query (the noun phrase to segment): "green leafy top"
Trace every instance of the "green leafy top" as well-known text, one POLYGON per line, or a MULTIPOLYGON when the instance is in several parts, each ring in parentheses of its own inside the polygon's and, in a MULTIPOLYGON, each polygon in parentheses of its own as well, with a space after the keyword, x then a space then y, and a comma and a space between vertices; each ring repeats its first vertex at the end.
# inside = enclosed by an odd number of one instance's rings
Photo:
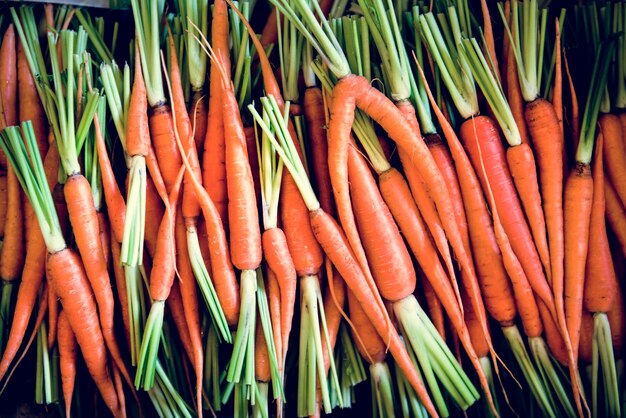
POLYGON ((270 0, 280 13, 284 14, 286 18, 290 20, 305 37, 326 63, 329 69, 338 80, 350 74, 350 69, 346 58, 342 49, 334 35, 332 30, 317 1, 313 1, 309 4, 306 0, 270 0))
MULTIPOLYGON (((67 175, 80 173, 81 169, 78 160, 78 154, 85 140, 96 110, 99 95, 97 91, 87 92, 83 95, 83 91, 77 91, 77 78, 83 77, 85 65, 89 65, 88 56, 85 52, 87 35, 85 31, 79 28, 79 33, 68 30, 61 31, 58 37, 48 32, 48 43, 51 63, 53 86, 46 88, 46 99, 44 103, 59 151, 62 166, 67 175), (56 42, 61 42, 62 57, 58 56, 56 42), (82 113, 77 112, 82 108, 82 113), (85 104, 81 105, 84 99, 85 104)), ((85 88, 87 83, 83 83, 85 88)))
POLYGON ((204 53, 192 34, 189 27, 191 22, 205 34, 207 34, 208 28, 208 0, 177 0, 178 9, 180 13, 183 30, 183 35, 186 52, 186 59, 189 78, 192 87, 194 91, 202 91, 205 82, 207 63, 207 57, 204 53))
POLYGON ((590 164, 592 159, 597 126, 597 122, 607 82, 611 58, 615 48, 615 39, 608 42, 601 42, 596 52, 592 76, 582 121, 578 146, 576 153, 576 161, 585 164, 590 164))
POLYGON ((511 7, 512 18, 511 16, 512 28, 507 24, 501 4, 498 5, 500 13, 503 19, 513 50, 516 59, 522 96, 526 102, 530 102, 538 98, 542 80, 542 74, 547 18, 547 9, 538 9, 537 0, 524 0, 520 6, 517 0, 513 0, 511 7))
POLYGON ((5 128, 1 134, 0 146, 1 146, 35 212, 48 252, 53 253, 63 250, 66 246, 53 200, 47 180, 34 132, 30 121, 25 121, 20 127, 14 126, 5 128))
POLYGON ((152 108, 166 102, 160 63, 161 21, 165 3, 165 0, 131 0, 136 32, 136 41, 138 45, 141 59, 141 65, 145 82, 149 104, 152 108))
POLYGON ((423 14, 418 17, 422 37, 437 67, 453 101, 462 118, 467 119, 479 113, 479 109, 476 89, 469 65, 464 55, 459 53, 459 45, 462 39, 460 23, 455 8, 451 7, 447 10, 449 22, 441 15, 439 26, 432 13, 423 14))
POLYGON ((498 81, 494 76, 488 63, 475 38, 463 40, 460 51, 465 57, 468 63, 472 73, 491 108, 510 146, 521 145, 521 137, 516 123, 501 86, 498 81))

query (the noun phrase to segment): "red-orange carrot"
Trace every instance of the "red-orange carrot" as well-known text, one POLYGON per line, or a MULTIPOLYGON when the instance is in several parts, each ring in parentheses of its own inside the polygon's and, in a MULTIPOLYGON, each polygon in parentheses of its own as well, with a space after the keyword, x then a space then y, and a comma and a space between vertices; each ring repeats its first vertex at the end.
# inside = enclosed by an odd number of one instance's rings
POLYGON ((618 116, 611 114, 602 114, 599 119, 600 128, 604 137, 603 155, 605 163, 605 169, 607 176, 613 186, 623 205, 626 206, 626 144, 623 139, 622 125, 618 116))

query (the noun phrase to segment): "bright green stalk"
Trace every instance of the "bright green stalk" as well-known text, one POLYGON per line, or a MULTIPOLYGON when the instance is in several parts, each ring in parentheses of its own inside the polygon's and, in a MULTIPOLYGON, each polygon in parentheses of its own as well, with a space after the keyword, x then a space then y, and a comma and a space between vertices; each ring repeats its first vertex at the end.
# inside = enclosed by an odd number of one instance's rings
POLYGON ((208 0, 177 0, 177 4, 181 15, 181 21, 184 31, 184 39, 186 50, 186 54, 187 66, 190 83, 194 91, 201 91, 204 86, 206 75, 206 69, 207 65, 206 56, 202 51, 200 46, 193 37, 192 33, 189 29, 190 21, 206 35, 208 32, 208 0))
POLYGON ((514 119, 504 93, 499 83, 494 77, 486 60, 476 40, 473 38, 463 40, 461 52, 466 58, 471 68, 472 73, 483 93, 499 124, 510 146, 515 146, 521 144, 521 137, 516 123, 514 119))
POLYGON ((103 38, 102 33, 93 23, 89 14, 86 10, 78 8, 75 13, 81 25, 86 31, 92 44, 99 61, 110 64, 113 60, 113 54, 107 45, 103 38))
POLYGON ((614 40, 607 43, 601 43, 596 53, 591 81, 582 121, 578 147, 576 153, 576 161, 583 164, 590 164, 592 158, 596 132, 596 126, 603 94, 606 86, 610 61, 615 45, 614 40))
POLYGON ((155 107, 160 104, 165 103, 165 93, 161 74, 160 55, 160 22, 163 10, 164 3, 158 0, 147 0, 143 1, 135 0, 131 0, 132 7, 136 31, 136 41, 138 45, 141 59, 141 64, 148 97, 148 101, 151 107, 155 107))
MULTIPOLYGON (((427 47, 434 61, 440 72, 443 81, 457 109, 463 119, 467 119, 479 113, 477 95, 472 72, 468 71, 462 71, 468 64, 463 54, 460 54, 454 41, 446 41, 440 27, 438 26, 432 13, 427 13, 419 16, 419 21, 420 29, 427 47), (460 67, 459 62, 463 63, 460 67)), ((450 14, 451 18, 457 15, 450 14)))

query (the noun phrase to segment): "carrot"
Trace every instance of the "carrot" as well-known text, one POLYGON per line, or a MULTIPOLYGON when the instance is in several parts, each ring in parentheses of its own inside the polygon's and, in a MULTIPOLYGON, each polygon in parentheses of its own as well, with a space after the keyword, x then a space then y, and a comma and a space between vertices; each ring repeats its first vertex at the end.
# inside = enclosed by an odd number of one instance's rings
POLYGON ((480 284, 486 307, 490 314, 504 327, 512 325, 517 312, 513 295, 513 291, 509 282, 490 216, 477 176, 453 128, 444 116, 432 95, 430 88, 424 77, 421 68, 419 68, 431 104, 448 144, 451 156, 454 161, 462 196, 462 200, 467 218, 470 241, 478 278, 480 284))
MULTIPOLYGON (((22 209, 22 197, 18 178, 12 168, 8 166, 7 175, 7 206, 6 219, 4 228, 5 232, 2 247, 0 251, 0 276, 3 285, 2 294, 2 299, 0 302, 0 310, 3 314, 2 318, 8 318, 11 304, 13 283, 20 275, 22 271, 25 259, 24 226, 24 219, 22 209)), ((4 327, 2 333, 4 339, 6 330, 4 327)))
POLYGON ((303 107, 304 115, 308 134, 307 138, 310 144, 312 167, 312 172, 315 179, 316 189, 320 198, 320 203, 323 209, 328 213, 333 214, 335 210, 331 189, 328 162, 328 146, 325 129, 326 121, 322 92, 319 87, 308 87, 304 92, 303 107))
MULTIPOLYGON (((45 270, 45 263, 46 245, 38 223, 34 223, 30 231, 31 236, 27 239, 26 256, 20 284, 13 312, 13 320, 10 333, 0 363, 0 381, 7 372, 11 363, 16 355, 24 337, 44 276, 45 270)), ((48 188, 56 183, 56 174, 59 165, 58 154, 54 145, 48 153, 43 164, 45 172, 54 172, 55 176, 49 179, 48 188)))
POLYGON ((613 346, 615 354, 618 356, 622 354, 624 342, 624 336, 626 333, 626 322, 624 319, 625 310, 623 293, 621 291, 616 293, 616 297, 615 302, 611 310, 607 313, 611 329, 613 346))
MULTIPOLYGON (((423 289, 424 297, 429 309, 429 316, 433 324, 444 342, 446 340, 445 321, 442 304, 441 303, 433 289, 432 285, 426 280, 421 281, 423 289)), ((425 273, 421 273, 422 277, 425 273)))
MULTIPOLYGON (((153 261, 152 269, 150 273, 150 295, 153 301, 147 321, 145 326, 147 330, 144 335, 142 340, 139 357, 139 363, 135 380, 135 386, 148 390, 153 386, 157 352, 160 341, 164 310, 164 303, 170 296, 174 282, 176 268, 175 241, 175 225, 177 213, 177 203, 185 167, 181 166, 168 197, 166 204, 166 211, 161 221, 153 261)), ((177 312, 179 313, 177 326, 180 332, 182 326, 187 327, 181 302, 177 312)), ((189 357, 193 364, 194 357, 190 346, 186 346, 189 357)))
POLYGON ((193 365, 194 361, 194 352, 192 347, 191 338, 185 317, 184 308, 180 287, 178 281, 174 281, 171 288, 170 293, 166 301, 169 312, 177 330, 186 357, 193 365))
MULTIPOLYGON (((598 372, 602 367, 604 401, 610 414, 619 414, 619 393, 617 373, 613 363, 614 358, 611 326, 607 314, 613 306, 620 289, 614 267, 606 229, 605 216, 604 175, 604 157, 603 152, 605 132, 603 129, 604 125, 600 122, 600 133, 596 140, 592 171, 593 185, 593 198, 590 218, 589 241, 587 254, 585 276, 583 310, 593 313, 592 329, 591 333, 595 349, 592 361, 593 381, 597 382, 598 372)), ((598 384, 592 384, 592 406, 595 416, 598 412, 598 384)), ((582 334, 580 348, 585 346, 582 334)))
POLYGON ((0 175, 0 237, 4 238, 4 229, 6 221, 7 210, 8 204, 8 191, 7 176, 7 174, 0 175))
POLYGON ((180 279, 179 285, 183 302, 185 318, 189 333, 192 353, 192 362, 196 376, 196 408, 199 418, 202 414, 203 362, 204 358, 200 324, 198 300, 196 290, 196 284, 194 279, 192 266, 188 254, 186 237, 187 233, 182 216, 179 212, 176 219, 175 237, 176 245, 176 266, 180 279))
POLYGON ((203 183, 211 199, 215 205, 225 228, 228 228, 228 204, 227 183, 225 163, 225 148, 224 125, 222 98, 222 82, 217 65, 222 65, 227 73, 224 78, 230 79, 230 65, 228 37, 229 30, 228 11, 226 3, 222 0, 218 0, 214 4, 212 17, 213 19, 211 28, 213 44, 219 55, 219 64, 212 61, 210 65, 209 96, 206 135, 204 142, 204 148, 202 168, 203 172, 203 183))
POLYGON ((119 301, 125 338, 127 342, 128 347, 130 347, 130 315, 125 273, 120 260, 120 251, 121 253, 120 243, 115 240, 111 240, 110 245, 116 291, 119 301))
POLYGON ((562 133, 554 106, 544 99, 538 98, 526 105, 525 112, 525 118, 535 148, 541 184, 549 243, 551 279, 557 315, 562 318, 563 312, 563 281, 564 270, 563 261, 564 257, 563 226, 563 164, 564 146, 562 133))
POLYGON ((626 210, 622 204, 614 188, 608 179, 605 178, 604 184, 606 209, 606 216, 610 226, 615 235, 621 249, 622 254, 626 257, 626 210))
POLYGON ((95 300, 91 292, 87 278, 78 255, 67 248, 52 253, 49 247, 49 253, 47 259, 47 276, 67 313, 67 318, 74 333, 83 356, 92 376, 102 395, 108 408, 115 414, 119 412, 118 398, 110 378, 110 374, 106 364, 107 357, 103 338, 100 329, 95 300))
POLYGON ((605 164, 605 171, 622 203, 622 205, 626 206, 626 171, 623 167, 626 167, 626 145, 623 138, 622 126, 620 120, 616 115, 608 114, 604 114, 599 119, 600 126, 604 139, 603 153, 605 164))
POLYGON ((94 118, 95 135, 99 166, 101 174, 102 184, 109 221, 111 222, 112 235, 119 244, 123 239, 126 209, 126 205, 116 180, 107 152, 99 120, 96 114, 94 118))
POLYGON ((371 364, 382 362, 386 356, 386 346, 384 342, 380 337, 352 292, 348 290, 347 296, 350 313, 350 319, 354 326, 352 329, 353 336, 358 350, 364 358, 371 364), (358 330, 358 337, 356 334, 354 330, 358 330))
MULTIPOLYGON (((280 147, 272 138, 272 143, 290 171, 310 212, 310 219, 316 239, 320 244, 363 307, 382 338, 388 338, 390 350, 420 397, 428 411, 433 415, 437 414, 421 380, 416 371, 396 331, 390 328, 390 320, 385 310, 378 308, 383 305, 379 294, 374 292, 352 252, 345 237, 336 222, 321 209, 318 201, 313 192, 307 177, 294 145, 290 138, 284 138, 280 147), (291 158, 283 151, 285 146, 292 150, 291 158)), ((253 111, 255 118, 259 123, 260 116, 253 111)), ((275 111, 280 112, 276 103, 275 111)), ((286 135, 287 129, 283 129, 283 134, 286 135)))
MULTIPOLYGON (((489 354, 489 347, 487 342, 481 329, 481 326, 478 318, 473 310, 472 304, 467 301, 463 304, 466 306, 465 313, 465 320, 472 344, 476 353, 479 358, 486 358, 489 354)), ((466 292, 463 292, 465 299, 467 298, 466 292)))
POLYGON ((594 328, 594 323, 592 314, 590 312, 583 308, 581 323, 580 337, 579 350, 579 359, 586 364, 591 364, 593 359, 592 349, 594 328))
MULTIPOLYGON (((414 352, 420 352, 420 345, 414 342, 416 338, 428 338, 414 320, 414 316, 419 313, 419 306, 413 296, 416 284, 416 276, 410 257, 388 208, 384 203, 373 178, 365 162, 352 146, 349 150, 349 165, 350 187, 353 209, 360 235, 367 255, 374 279, 382 297, 393 303, 394 311, 406 337, 411 344, 414 352)), ((463 344, 478 373, 484 388, 489 398, 489 387, 484 375, 479 375, 482 371, 463 322, 459 307, 450 313, 455 328, 460 335, 463 344)), ((449 392, 451 381, 458 384, 466 378, 463 372, 454 375, 448 380, 440 376, 437 369, 435 373, 449 392)), ((423 357, 427 355, 427 362, 435 362, 431 349, 427 347, 428 353, 417 353, 421 367, 425 367, 423 357)), ((433 375, 429 384, 433 392, 438 391, 433 375)), ((461 397, 454 397, 456 403, 469 402, 461 397)), ((446 411, 445 406, 440 402, 440 411, 446 411)))
POLYGON ((264 230, 262 238, 263 253, 269 268, 272 272, 272 276, 277 280, 281 291, 280 302, 280 322, 283 352, 286 352, 292 323, 296 294, 296 290, 297 276, 292 258, 289 251, 284 233, 282 229, 274 227, 274 228, 264 230))
POLYGON ((60 360, 59 358, 63 395, 64 399, 66 416, 71 416, 71 407, 73 396, 77 367, 77 348, 76 339, 73 333, 66 315, 65 311, 61 311, 59 316, 58 327, 58 345, 60 360))
MULTIPOLYGON (((274 338, 274 344, 276 348, 277 358, 279 362, 278 366, 281 377, 284 376, 285 353, 283 343, 285 334, 281 329, 283 325, 291 327, 291 321, 287 324, 283 324, 281 313, 282 306, 281 303, 281 295, 279 283, 274 272, 269 267, 266 271, 267 277, 268 299, 270 316, 274 338)), ((265 345, 265 350, 267 350, 267 346, 265 342, 262 343, 265 345)), ((269 360, 269 354, 267 354, 268 358, 269 360)))
POLYGON ((89 279, 98 303, 100 320, 104 337, 112 357, 126 381, 132 386, 132 379, 129 372, 124 363, 114 332, 114 300, 109 276, 104 256, 104 250, 99 239, 93 239, 100 236, 99 231, 100 229, 88 181, 80 174, 74 174, 67 178, 64 188, 64 193, 68 208, 70 222, 74 228, 74 236, 89 279))
POLYGON ((52 287, 48 287, 49 294, 48 301, 48 321, 49 329, 47 337, 47 342, 48 350, 52 349, 56 342, 56 335, 58 327, 57 326, 60 309, 59 308, 59 301, 52 287))
POLYGON ((19 121, 24 122, 28 120, 32 122, 39 150, 42 155, 46 155, 49 146, 45 113, 31 72, 28 63, 24 48, 20 40, 17 47, 17 69, 19 100, 19 121))
MULTIPOLYGON (((12 126, 17 124, 17 114, 18 110, 17 101, 18 97, 17 86, 16 45, 14 25, 10 23, 3 36, 0 48, 0 60, 3 64, 0 67, 0 96, 4 117, 4 126, 12 126)), ((7 169, 7 158, 4 153, 0 153, 0 168, 7 169)))
MULTIPOLYGON (((556 19, 555 27, 556 31, 555 38, 555 66, 556 70, 553 88, 552 102, 557 118, 561 134, 560 138, 564 138, 564 125, 563 102, 563 84, 561 44, 561 30, 559 20, 556 19)), ((564 144, 562 147, 563 155, 564 160, 566 150, 564 144)), ((548 230, 550 230, 549 222, 546 218, 548 230)))
POLYGON ((573 350, 576 356, 579 339, 580 320, 584 285, 585 263, 587 253, 593 193, 593 181, 589 165, 577 162, 576 166, 571 172, 566 182, 564 196, 565 271, 565 286, 564 293, 565 310, 568 332, 572 341, 573 350))
POLYGON ((333 351, 336 344, 339 330, 342 320, 342 310, 346 302, 346 289, 344 280, 331 265, 329 271, 327 268, 327 289, 324 295, 324 301, 323 303, 328 332, 328 339, 327 344, 323 345, 324 369, 328 372, 330 365, 330 359, 333 351), (330 347, 330 352, 327 348, 330 347))
POLYGON ((616 295, 619 291, 619 285, 614 268, 606 230, 605 213, 603 155, 604 132, 602 123, 600 127, 602 133, 596 140, 596 153, 594 157, 592 170, 593 184, 593 196, 590 220, 589 241, 586 264, 584 290, 584 307, 591 313, 599 312, 604 313, 610 311, 615 301, 616 295))
POLYGON ((494 195, 494 202, 501 216, 502 225, 533 289, 541 300, 547 303, 550 310, 554 312, 554 304, 552 294, 541 268, 541 263, 534 247, 530 231, 523 216, 520 204, 516 197, 509 198, 505 196, 515 196, 516 192, 507 166, 500 137, 492 120, 483 116, 479 116, 468 121, 461 126, 460 136, 474 166, 478 165, 478 158, 477 139, 479 139, 481 150, 485 164, 485 175, 479 169, 477 174, 484 188, 487 181, 500 192, 494 195))
MULTIPOLYGON (((524 103, 521 90, 519 84, 520 82, 516 65, 514 47, 509 47, 508 54, 504 56, 507 63, 506 81, 507 91, 507 99, 520 134, 521 142, 527 144, 531 144, 532 135, 529 136, 528 129, 525 120, 524 103)), ((509 37, 505 35, 504 39, 508 42, 510 42, 509 37)))
MULTIPOLYGON (((146 185, 146 219, 152 219, 154 220, 163 219, 165 213, 165 209, 162 201, 151 178, 147 178, 146 185)), ((159 228, 160 224, 159 222, 146 222, 145 239, 145 243, 149 254, 153 257, 155 256, 158 239, 159 228)))

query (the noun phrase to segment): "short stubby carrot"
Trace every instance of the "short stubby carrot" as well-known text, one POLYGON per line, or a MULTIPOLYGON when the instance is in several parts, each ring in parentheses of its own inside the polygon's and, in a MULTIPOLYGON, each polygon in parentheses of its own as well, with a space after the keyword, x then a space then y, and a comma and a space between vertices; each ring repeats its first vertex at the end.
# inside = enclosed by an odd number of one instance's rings
POLYGON ((152 109, 152 113, 149 118, 150 131, 155 154, 168 192, 173 188, 177 173, 182 164, 180 154, 174 136, 172 114, 169 106, 162 104, 157 107, 152 109))

